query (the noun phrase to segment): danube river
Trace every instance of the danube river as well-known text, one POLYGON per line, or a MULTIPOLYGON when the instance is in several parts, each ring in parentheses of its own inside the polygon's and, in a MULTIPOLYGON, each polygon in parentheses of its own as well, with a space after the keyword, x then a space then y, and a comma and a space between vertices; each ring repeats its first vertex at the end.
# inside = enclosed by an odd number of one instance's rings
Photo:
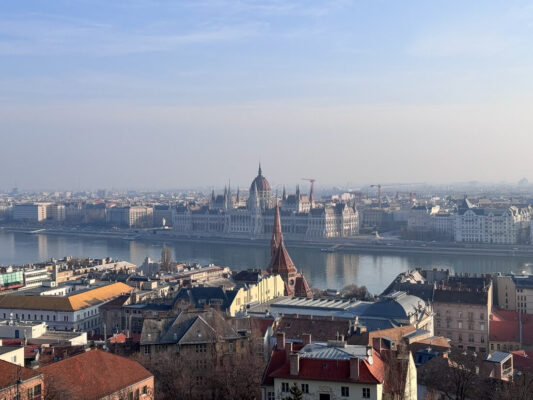
MULTIPOLYGON (((428 268, 447 268, 455 272, 477 274, 499 272, 522 272, 533 273, 533 258, 514 258, 459 255, 453 256, 431 255, 380 255, 340 251, 333 253, 324 253, 317 249, 291 248, 289 244, 287 247, 294 262, 300 271, 304 272, 312 287, 339 289, 349 284, 365 285, 373 293, 379 294, 397 274, 408 269, 417 267, 428 268)), ((123 239, 19 233, 0 231, 0 265, 17 265, 68 256, 101 258, 107 256, 129 261, 140 265, 147 256, 155 260, 160 258, 162 243, 146 241, 128 241, 123 239)), ((184 262, 197 262, 201 264, 213 264, 230 267, 235 270, 251 268, 266 268, 269 260, 269 250, 266 244, 233 245, 225 243, 208 243, 172 242, 168 244, 173 252, 173 259, 184 262)))

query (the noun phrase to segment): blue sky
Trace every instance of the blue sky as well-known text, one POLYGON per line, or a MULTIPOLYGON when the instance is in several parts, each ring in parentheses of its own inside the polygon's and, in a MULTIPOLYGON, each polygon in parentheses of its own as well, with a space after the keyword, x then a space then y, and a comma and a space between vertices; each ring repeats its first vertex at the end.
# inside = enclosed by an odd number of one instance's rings
POLYGON ((528 175, 533 123, 533 4, 525 1, 210 1, 4 1, 0 3, 0 170, 13 172, 0 175, 0 189, 17 185, 24 188, 167 188, 223 184, 228 178, 240 185, 247 185, 255 173, 257 161, 262 160, 265 174, 276 184, 295 182, 309 174, 325 184, 407 181, 448 182, 462 180, 513 181, 528 175))

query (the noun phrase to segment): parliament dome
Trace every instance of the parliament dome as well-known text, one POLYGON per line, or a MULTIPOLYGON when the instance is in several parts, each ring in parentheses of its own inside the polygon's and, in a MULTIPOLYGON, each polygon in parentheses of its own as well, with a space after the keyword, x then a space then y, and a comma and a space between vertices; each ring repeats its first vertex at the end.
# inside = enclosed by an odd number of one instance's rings
POLYGON ((262 174, 261 166, 259 165, 258 175, 257 176, 252 182, 250 188, 250 193, 252 193, 254 189, 254 184, 257 188, 257 192, 267 192, 271 191, 271 187, 268 181, 262 174))

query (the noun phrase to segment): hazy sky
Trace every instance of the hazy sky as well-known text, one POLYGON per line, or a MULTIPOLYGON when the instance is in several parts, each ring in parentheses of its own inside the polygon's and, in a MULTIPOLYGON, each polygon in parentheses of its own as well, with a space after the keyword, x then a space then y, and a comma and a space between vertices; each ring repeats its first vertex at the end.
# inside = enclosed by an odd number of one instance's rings
POLYGON ((261 159, 264 173, 273 184, 296 182, 303 177, 317 178, 317 184, 408 182, 495 181, 533 178, 533 4, 529 1, 410 1, 212 0, 33 1, 7 0, 0 2, 0 188, 169 188, 224 184, 230 178, 233 186, 249 184, 261 159))

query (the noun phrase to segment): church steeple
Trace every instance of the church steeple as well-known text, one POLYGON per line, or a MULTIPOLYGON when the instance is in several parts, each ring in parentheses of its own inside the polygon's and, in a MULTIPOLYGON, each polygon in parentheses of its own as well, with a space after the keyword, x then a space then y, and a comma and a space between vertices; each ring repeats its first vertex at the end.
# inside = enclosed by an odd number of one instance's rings
POLYGON ((273 226, 273 230, 272 234, 270 250, 271 258, 274 256, 279 246, 283 240, 283 236, 281 226, 281 221, 280 216, 279 205, 276 205, 275 210, 273 226))
POLYGON ((260 164, 259 162, 258 175, 261 176, 262 176, 261 162, 260 164))

